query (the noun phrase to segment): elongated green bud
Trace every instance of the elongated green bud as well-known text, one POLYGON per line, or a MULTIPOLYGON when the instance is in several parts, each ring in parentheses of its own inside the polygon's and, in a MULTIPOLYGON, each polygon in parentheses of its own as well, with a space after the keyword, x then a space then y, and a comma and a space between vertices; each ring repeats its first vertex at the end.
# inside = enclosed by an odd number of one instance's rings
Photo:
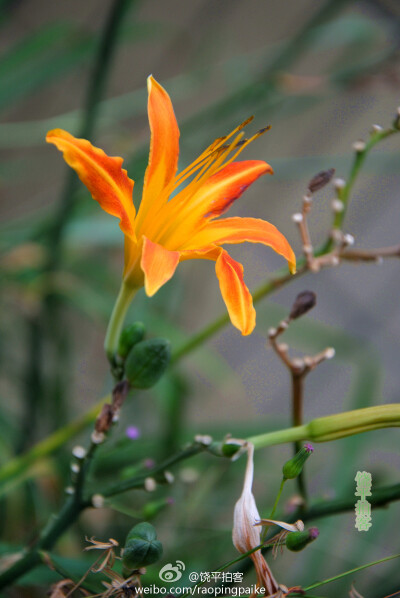
POLYGON ((133 387, 143 389, 152 387, 161 377, 167 368, 170 358, 170 344, 168 340, 161 338, 155 338, 139 342, 134 345, 127 356, 125 364, 125 373, 127 378, 133 387))
POLYGON ((319 530, 314 527, 307 530, 295 532, 292 532, 287 535, 285 543, 287 548, 292 551, 297 552, 302 550, 311 542, 317 538, 319 534, 319 530))
POLYGON ((316 442, 322 442, 329 441, 356 434, 382 428, 400 426, 400 403, 389 404, 370 407, 323 417, 315 419, 308 423, 306 429, 306 434, 309 439, 316 442))
POLYGON ((314 449, 311 444, 306 443, 304 447, 299 450, 294 457, 286 462, 282 468, 283 476, 285 480, 289 479, 293 479, 300 475, 301 472, 306 461, 312 453, 314 449))
POLYGON ((157 539, 156 529, 149 522, 142 522, 132 528, 127 537, 122 557, 123 567, 123 572, 125 576, 129 576, 132 571, 149 565, 154 563, 161 558, 163 551, 162 544, 157 539))
POLYGON ((120 337, 117 351, 119 356, 124 359, 128 354, 134 345, 143 340, 145 333, 145 325, 141 322, 134 322, 134 323, 126 327, 122 332, 120 337))

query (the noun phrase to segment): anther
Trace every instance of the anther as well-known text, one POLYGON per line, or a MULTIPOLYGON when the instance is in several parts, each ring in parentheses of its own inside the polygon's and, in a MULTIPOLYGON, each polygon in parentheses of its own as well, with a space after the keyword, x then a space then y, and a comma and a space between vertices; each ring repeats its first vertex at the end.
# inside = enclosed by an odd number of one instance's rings
POLYGON ((258 135, 262 135, 263 134, 271 129, 271 125, 269 125, 265 127, 260 129, 261 130, 258 130, 256 134, 258 135))
POLYGON ((254 117, 254 115, 252 115, 240 124, 237 129, 238 131, 245 127, 248 124, 253 121, 254 117))

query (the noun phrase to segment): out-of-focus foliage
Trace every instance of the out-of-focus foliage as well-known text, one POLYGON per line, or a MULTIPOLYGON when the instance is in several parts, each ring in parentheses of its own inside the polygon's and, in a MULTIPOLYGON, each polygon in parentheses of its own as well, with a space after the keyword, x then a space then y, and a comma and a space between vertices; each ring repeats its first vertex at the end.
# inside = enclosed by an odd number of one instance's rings
MULTIPOLYGON (((377 0, 314 2, 261 2, 256 1, 133 2, 119 33, 105 95, 99 97, 93 140, 113 155, 121 155, 135 182, 134 200, 137 204, 148 153, 145 78, 152 71, 172 96, 181 126, 181 162, 183 167, 209 143, 254 112, 258 127, 271 122, 272 130, 247 157, 268 160, 275 169, 274 179, 261 182, 247 197, 246 213, 275 222, 300 253, 300 245, 291 219, 312 174, 334 166, 338 176, 346 178, 352 158, 351 142, 367 134, 371 123, 390 123, 398 102, 400 10, 396 4, 377 0)), ((3 0, 0 4, 0 176, 1 376, 0 443, 2 465, 87 410, 112 386, 101 344, 115 297, 123 261, 121 235, 115 221, 102 215, 83 187, 73 189, 73 210, 60 210, 64 170, 57 155, 44 146, 45 131, 58 126, 77 134, 83 122, 85 99, 110 2, 61 3, 3 0), (48 277, 49 257, 59 249, 60 258, 48 277), (52 246, 51 230, 58 218, 61 233, 52 246)), ((241 438, 290 425, 290 384, 283 367, 266 347, 267 330, 285 316, 303 281, 297 280, 269 300, 258 305, 256 334, 247 339, 228 328, 177 365, 150 391, 137 392, 124 407, 123 418, 94 463, 91 485, 111 483, 134 476, 147 462, 169 456, 198 432, 221 439, 228 433, 241 438), (138 427, 141 436, 134 440, 124 434, 128 425, 138 427)), ((339 269, 308 276, 307 285, 319 295, 316 312, 292 325, 285 339, 295 351, 315 352, 332 345, 337 357, 306 379, 306 418, 398 400, 398 264, 385 262, 381 267, 344 265, 339 269)), ((180 465, 173 486, 159 485, 152 495, 135 490, 109 500, 104 510, 86 512, 77 525, 62 538, 51 557, 57 570, 78 581, 92 561, 83 550, 85 535, 124 542, 128 530, 139 521, 152 519, 164 548, 163 564, 184 559, 187 569, 180 583, 187 585, 189 571, 211 571, 236 556, 231 540, 233 507, 242 486, 243 462, 229 463, 207 455, 180 465)), ((373 526, 366 535, 355 531, 353 513, 317 521, 321 537, 299 555, 285 554, 272 565, 277 577, 288 585, 306 584, 399 551, 392 524, 400 512, 396 503, 387 510, 373 511, 373 526)), ((211 264, 192 263, 150 301, 140 293, 128 319, 143 321, 151 336, 166 336, 174 350, 223 312, 211 264)), ((399 481, 398 433, 390 429, 318 446, 305 471, 312 501, 353 493, 356 470, 371 471, 375 487, 399 481)), ((34 538, 51 513, 58 510, 70 479, 70 443, 1 489, 1 555, 18 552, 34 538)), ((390 141, 371 156, 355 191, 345 227, 363 248, 398 243, 399 141, 390 141)), ((257 454, 255 492, 261 514, 268 516, 279 485, 281 466, 291 454, 291 446, 269 448, 257 454)), ((396 561, 358 575, 357 588, 368 596, 383 596, 396 590, 396 561)), ((248 286, 255 287, 281 262, 266 249, 252 248, 236 251, 248 265, 248 286)), ((61 576, 44 564, 27 575, 7 597, 41 596, 61 576)), ((312 217, 311 232, 316 245, 325 239, 330 225, 330 192, 322 191, 312 217)), ((325 597, 345 595, 351 583, 348 578, 322 589, 325 597)), ((148 567, 147 583, 159 583, 158 566, 148 567)), ((296 492, 288 482, 282 505, 296 492)), ((99 585, 93 574, 85 580, 93 590, 99 585)), ((86 443, 87 431, 73 441, 86 443)))

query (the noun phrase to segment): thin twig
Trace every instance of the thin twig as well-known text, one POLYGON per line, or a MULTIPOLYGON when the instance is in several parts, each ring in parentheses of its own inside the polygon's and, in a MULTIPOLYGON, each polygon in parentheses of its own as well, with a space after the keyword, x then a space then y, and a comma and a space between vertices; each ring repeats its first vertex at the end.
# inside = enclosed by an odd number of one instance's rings
MULTIPOLYGON (((292 389, 292 427, 298 427, 303 425, 304 380, 307 374, 323 361, 334 356, 334 349, 328 348, 314 356, 306 356, 301 359, 297 358, 291 359, 288 354, 288 347, 285 343, 281 343, 277 340, 281 334, 283 334, 293 320, 307 313, 315 304, 315 294, 307 291, 298 295, 294 304, 290 315, 279 323, 276 328, 270 328, 268 336, 270 344, 285 366, 289 371, 291 377, 292 389)), ((303 500, 303 505, 306 504, 307 496, 307 492, 303 470, 300 475, 296 478, 299 492, 303 500)), ((307 242, 309 239, 307 229, 304 225, 304 220, 302 220, 302 224, 303 237, 307 242)), ((293 445, 294 453, 297 453, 301 446, 300 441, 295 440, 293 445)), ((309 259, 313 259, 312 252, 309 259)))

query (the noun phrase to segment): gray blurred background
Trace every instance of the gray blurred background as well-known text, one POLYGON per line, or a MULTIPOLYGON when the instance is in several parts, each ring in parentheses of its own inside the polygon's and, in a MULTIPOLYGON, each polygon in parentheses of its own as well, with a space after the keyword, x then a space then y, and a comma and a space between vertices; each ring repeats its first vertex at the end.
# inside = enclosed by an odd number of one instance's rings
MULTIPOLYGON (((250 146, 242 159, 264 159, 273 166, 275 175, 258 180, 233 207, 229 214, 257 217, 273 222, 286 236, 299 256, 302 252, 298 232, 290 216, 299 209, 309 179, 320 170, 334 167, 338 177, 347 178, 353 157, 352 143, 368 139, 372 124, 390 126, 399 103, 400 4, 393 0, 318 2, 313 1, 157 0, 132 3, 121 35, 96 124, 95 143, 111 155, 124 156, 131 177, 136 181, 134 195, 138 204, 149 136, 146 112, 146 77, 151 73, 170 93, 181 130, 181 167, 193 160, 205 146, 253 113, 256 120, 246 129, 250 133, 270 123, 273 129, 250 146)), ((320 366, 306 380, 305 420, 358 407, 399 401, 399 262, 389 259, 380 265, 348 263, 300 278, 257 304, 257 331, 245 338, 230 325, 179 364, 191 391, 186 408, 189 429, 194 432, 241 435, 290 425, 290 381, 287 373, 266 342, 267 330, 286 315, 297 293, 307 288, 317 293, 317 306, 308 317, 293 325, 286 337, 293 351, 315 353, 331 345, 337 350, 335 359, 320 366)), ((29 356, 25 323, 37 315, 41 281, 25 272, 42 263, 41 227, 55 215, 67 170, 58 153, 44 143, 45 131, 56 126, 76 133, 90 73, 95 42, 109 9, 108 1, 60 2, 22 0, 4 4, 8 20, 0 35, 0 52, 7 60, 0 64, 0 173, 3 292, 1 301, 3 377, 0 388, 7 409, 17 421, 24 409, 23 389, 29 356)), ((64 231, 63 261, 57 277, 58 290, 65 298, 63 317, 56 325, 61 338, 66 338, 69 366, 63 373, 67 402, 63 417, 71 418, 91 406, 110 386, 102 347, 107 318, 118 289, 123 259, 122 236, 116 222, 101 211, 80 186, 78 200, 64 231)), ((394 136, 373 150, 356 184, 344 228, 355 237, 355 248, 372 248, 399 243, 400 137, 394 136)), ((147 305, 143 296, 131 310, 131 318, 143 317, 151 333, 171 333, 175 347, 225 312, 212 262, 182 263, 175 278, 147 305)), ((361 445, 343 441, 319 446, 309 468, 310 492, 315 498, 339 495, 343 489, 352 490, 356 470, 372 471, 375 483, 396 483, 399 478, 400 461, 398 431, 390 430, 365 436, 361 445)), ((330 543, 314 543, 307 555, 309 567, 325 576, 399 551, 397 539, 391 532, 398 507, 373 515, 373 524, 380 534, 356 532, 352 514, 336 519, 330 543)), ((284 262, 265 246, 241 245, 229 250, 244 265, 248 287, 253 290, 284 262)), ((312 241, 317 246, 326 239, 332 220, 333 186, 318 192, 310 219, 312 241)), ((290 446, 259 452, 260 482, 256 482, 257 498, 271 501, 270 476, 290 454, 290 446)), ((129 421, 139 424, 144 434, 157 434, 163 422, 155 418, 147 394, 129 421)), ((388 582, 387 565, 368 570, 356 587, 368 597, 368 584, 388 582)), ((274 567, 283 579, 289 566, 294 581, 304 568, 304 563, 289 556, 274 567)), ((55 358, 50 344, 42 348, 44 378, 55 358)), ((214 522, 227 532, 234 500, 214 522)), ((38 417, 34 441, 51 428, 38 417)), ((238 491, 243 463, 235 465, 238 491)), ((336 590, 327 586, 326 595, 337 597, 336 590)), ((271 483, 279 483, 276 472, 271 483)))

